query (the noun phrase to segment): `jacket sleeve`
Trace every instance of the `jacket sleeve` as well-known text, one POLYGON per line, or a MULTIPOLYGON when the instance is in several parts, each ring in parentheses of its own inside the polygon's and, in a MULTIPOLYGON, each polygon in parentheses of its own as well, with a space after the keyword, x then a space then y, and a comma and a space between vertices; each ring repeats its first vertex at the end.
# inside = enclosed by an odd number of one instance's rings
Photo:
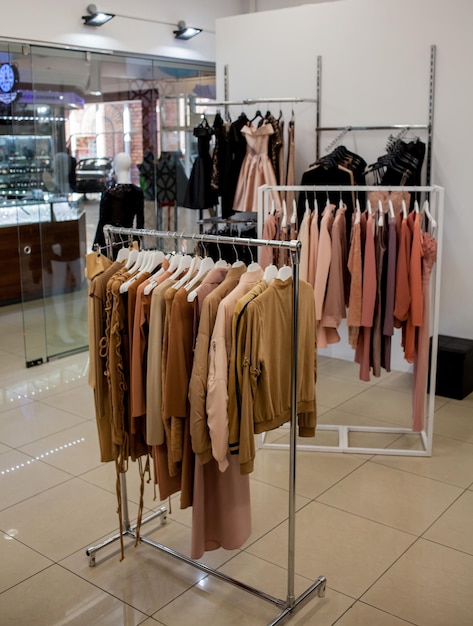
POLYGON ((208 430, 206 410, 205 406, 206 402, 208 364, 208 357, 209 335, 203 330, 202 317, 194 351, 194 357, 188 395, 190 407, 190 431, 192 444, 192 448, 197 457, 199 463, 204 464, 212 459, 210 435, 208 430))
POLYGON ((228 378, 228 358, 225 337, 225 323, 226 309, 220 304, 210 344, 209 357, 209 369, 207 385, 207 398, 206 403, 207 419, 212 447, 212 455, 218 463, 220 471, 225 471, 229 464, 227 457, 229 436, 227 411, 228 403, 228 394, 227 390, 228 378))

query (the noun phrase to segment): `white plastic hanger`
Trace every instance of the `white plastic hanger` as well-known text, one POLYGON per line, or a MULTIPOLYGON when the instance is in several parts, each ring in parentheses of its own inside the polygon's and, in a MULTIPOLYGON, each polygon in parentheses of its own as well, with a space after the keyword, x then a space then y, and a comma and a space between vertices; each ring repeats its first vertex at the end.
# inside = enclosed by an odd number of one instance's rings
POLYGON ((269 284, 272 280, 278 277, 278 269, 276 265, 272 264, 267 266, 264 271, 263 280, 269 284))
POLYGON ((437 227, 437 223, 436 221, 432 216, 429 209, 429 202, 430 201, 426 200, 424 202, 422 211, 428 219, 429 221, 429 230, 431 235, 433 235, 437 227))
POLYGON ((234 237, 233 244, 233 248, 235 252, 236 257, 236 261, 232 264, 232 267, 237 268, 242 266, 243 265, 244 265, 243 261, 239 260, 237 249, 235 243, 235 239, 234 237))
POLYGON ((378 203, 378 225, 379 227, 383 226, 384 222, 384 210, 383 205, 381 200, 379 198, 378 203))
POLYGON ((186 291, 190 292, 195 285, 204 278, 205 275, 213 268, 215 264, 212 258, 207 256, 203 258, 201 262, 197 273, 185 286, 186 291))
POLYGON ((370 200, 368 198, 367 203, 367 210, 369 215, 372 215, 372 208, 370 200))
POLYGON ((293 208, 290 221, 292 225, 297 223, 297 204, 295 199, 293 199, 293 208))
POLYGON ((404 199, 402 199, 402 211, 403 219, 406 219, 407 217, 407 210, 406 203, 404 199))
POLYGON ((316 198, 314 195, 314 211, 317 216, 318 214, 318 203, 316 198))
POLYGON ((173 272, 170 277, 175 280, 186 270, 190 267, 193 258, 189 255, 181 255, 177 266, 173 272))
POLYGON ((282 202, 282 212, 283 214, 281 222, 281 228, 286 228, 287 226, 287 207, 285 199, 283 199, 282 202))
POLYGON ((195 257, 191 257, 191 261, 189 266, 185 274, 182 278, 178 280, 176 284, 173 286, 175 290, 177 290, 187 284, 194 275, 195 271, 199 269, 202 259, 197 256, 193 256, 195 257))
POLYGON ((415 213, 419 213, 420 212, 419 205, 418 201, 416 200, 415 199, 414 205, 414 209, 415 213))
POLYGON ((116 261, 122 263, 128 259, 130 253, 130 249, 127 247, 121 247, 117 254, 116 261))
POLYGON ((360 203, 358 198, 356 198, 355 208, 356 206, 355 214, 355 218, 354 223, 356 224, 360 223, 361 215, 361 210, 360 203))
POLYGON ((393 218, 395 217, 395 214, 393 204, 391 199, 388 199, 388 208, 390 217, 393 218))
POLYGON ((275 215, 276 210, 275 207, 275 202, 273 198, 271 201, 271 206, 270 215, 275 215))
POLYGON ((284 282, 285 281, 289 278, 292 277, 292 268, 289 266, 285 265, 280 268, 279 268, 277 276, 278 279, 284 282))
POLYGON ((139 253, 139 251, 135 249, 131 249, 133 250, 130 250, 125 268, 128 270, 132 267, 138 257, 139 253))

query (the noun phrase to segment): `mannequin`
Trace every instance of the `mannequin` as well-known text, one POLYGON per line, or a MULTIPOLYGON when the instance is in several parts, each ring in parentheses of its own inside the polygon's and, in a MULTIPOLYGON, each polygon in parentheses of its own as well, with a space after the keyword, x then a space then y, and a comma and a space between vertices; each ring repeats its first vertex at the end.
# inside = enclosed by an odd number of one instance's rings
POLYGON ((144 228, 144 195, 142 189, 131 182, 131 159, 129 155, 123 152, 117 154, 114 159, 114 167, 117 184, 103 191, 100 203, 99 214, 99 220, 94 241, 94 244, 99 244, 101 248, 105 248, 105 239, 103 231, 103 227, 108 224, 115 226, 129 228, 144 228))

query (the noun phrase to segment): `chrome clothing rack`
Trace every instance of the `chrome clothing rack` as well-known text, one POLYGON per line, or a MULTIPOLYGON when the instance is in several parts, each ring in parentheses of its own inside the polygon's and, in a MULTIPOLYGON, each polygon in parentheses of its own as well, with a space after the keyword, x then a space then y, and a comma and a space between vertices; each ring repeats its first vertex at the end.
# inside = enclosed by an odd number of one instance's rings
MULTIPOLYGON (((325 576, 320 576, 300 595, 296 599, 294 590, 295 578, 295 532, 296 460, 297 400, 298 365, 294 347, 298 344, 299 270, 301 243, 297 241, 282 241, 233 237, 203 234, 191 234, 142 229, 130 229, 106 225, 103 232, 111 245, 111 234, 133 237, 152 237, 159 239, 191 240, 197 243, 218 243, 245 246, 271 246, 288 249, 292 258, 293 300, 293 335, 291 367, 291 389, 290 456, 288 519, 287 600, 279 599, 246 584, 202 563, 139 534, 139 541, 155 548, 185 563, 271 603, 280 609, 279 613, 267 626, 273 626, 287 619, 310 600, 315 591, 320 598, 325 595, 326 581, 325 576)), ((96 552, 124 536, 128 536, 137 539, 138 535, 136 525, 131 526, 128 515, 126 483, 125 473, 120 473, 120 480, 123 516, 123 531, 86 550, 90 566, 96 566, 95 556, 96 552)), ((160 516, 162 524, 166 521, 167 512, 165 506, 161 508, 142 521, 143 523, 160 516)))

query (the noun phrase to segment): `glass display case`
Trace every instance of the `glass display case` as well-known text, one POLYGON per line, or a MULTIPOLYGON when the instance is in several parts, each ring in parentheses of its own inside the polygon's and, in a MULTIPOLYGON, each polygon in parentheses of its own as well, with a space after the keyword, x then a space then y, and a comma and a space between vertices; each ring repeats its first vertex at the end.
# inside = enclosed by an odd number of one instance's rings
POLYGON ((53 164, 53 144, 51 136, 33 135, 0 135, 0 196, 12 198, 20 198, 30 195, 33 189, 46 189, 45 181, 52 176, 53 164))

